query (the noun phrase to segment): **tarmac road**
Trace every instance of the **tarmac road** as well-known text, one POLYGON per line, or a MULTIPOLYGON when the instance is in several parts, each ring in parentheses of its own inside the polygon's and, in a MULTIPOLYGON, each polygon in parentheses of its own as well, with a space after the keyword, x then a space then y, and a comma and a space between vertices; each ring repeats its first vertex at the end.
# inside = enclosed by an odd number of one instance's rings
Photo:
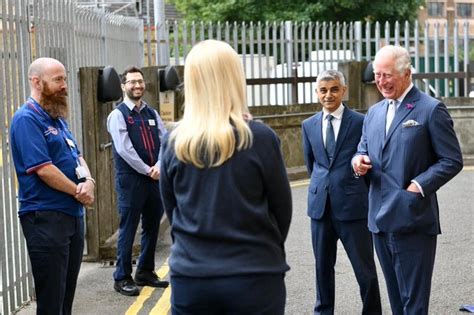
MULTIPOLYGON (((464 314, 458 311, 461 304, 474 304, 474 167, 466 167, 462 172, 438 192, 440 207, 441 222, 443 234, 439 236, 431 296, 430 315, 464 314)), ((100 263, 83 263, 77 289, 73 313, 81 315, 154 314, 167 314, 169 307, 169 290, 145 288, 139 297, 124 297, 113 290, 112 275, 114 268, 100 263)), ((307 180, 292 183, 294 211, 290 232, 286 244, 287 258, 291 268, 286 277, 287 293, 286 313, 291 315, 312 314, 315 296, 314 281, 314 263, 310 238, 310 222, 306 214, 307 180)), ((340 245, 336 270, 336 314, 360 314, 361 304, 356 281, 351 266, 343 249, 340 245)), ((170 238, 160 240, 156 257, 157 267, 163 275, 167 272, 166 259, 169 253, 170 238)), ((391 314, 384 280, 379 265, 378 267, 383 309, 383 314, 391 314)), ((35 304, 31 303, 17 313, 21 315, 35 315, 35 304)))

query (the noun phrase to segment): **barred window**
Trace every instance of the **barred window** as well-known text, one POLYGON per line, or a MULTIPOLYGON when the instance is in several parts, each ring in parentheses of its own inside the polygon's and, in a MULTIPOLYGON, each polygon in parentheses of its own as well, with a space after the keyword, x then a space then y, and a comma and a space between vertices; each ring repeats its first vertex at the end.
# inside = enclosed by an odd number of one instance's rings
POLYGON ((468 18, 472 17, 472 3, 457 3, 457 16, 460 17, 464 18, 468 18))
POLYGON ((428 15, 431 17, 438 17, 443 16, 443 9, 444 3, 438 2, 428 2, 427 5, 428 11, 428 15))

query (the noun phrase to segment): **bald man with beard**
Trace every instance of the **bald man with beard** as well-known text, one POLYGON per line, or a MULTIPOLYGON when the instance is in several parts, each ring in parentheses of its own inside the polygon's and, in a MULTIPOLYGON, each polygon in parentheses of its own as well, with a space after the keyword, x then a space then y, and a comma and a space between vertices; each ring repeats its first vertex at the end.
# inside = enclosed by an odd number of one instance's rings
POLYGON ((84 207, 93 204, 95 180, 91 177, 90 172, 65 119, 68 113, 67 80, 65 66, 54 58, 38 58, 29 67, 29 76, 31 95, 15 114, 12 120, 10 133, 12 154, 19 183, 19 216, 31 263, 37 300, 37 314, 71 314, 76 285, 82 259, 84 244, 84 207))

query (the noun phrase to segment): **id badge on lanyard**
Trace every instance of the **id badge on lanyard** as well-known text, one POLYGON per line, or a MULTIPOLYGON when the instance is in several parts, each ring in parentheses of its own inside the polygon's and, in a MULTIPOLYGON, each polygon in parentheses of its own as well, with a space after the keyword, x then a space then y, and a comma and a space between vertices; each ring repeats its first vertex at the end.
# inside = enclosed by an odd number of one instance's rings
POLYGON ((83 179, 87 177, 88 175, 86 168, 81 165, 80 164, 76 146, 73 140, 68 137, 66 133, 66 129, 64 125, 61 120, 62 128, 61 133, 66 143, 69 147, 72 155, 77 164, 77 166, 75 170, 76 175, 78 179, 83 179))
POLYGON ((81 165, 80 164, 76 148, 74 141, 68 138, 64 135, 65 140, 71 151, 71 153, 77 164, 77 166, 75 170, 76 175, 78 179, 83 179, 87 177, 88 173, 86 169, 81 165))

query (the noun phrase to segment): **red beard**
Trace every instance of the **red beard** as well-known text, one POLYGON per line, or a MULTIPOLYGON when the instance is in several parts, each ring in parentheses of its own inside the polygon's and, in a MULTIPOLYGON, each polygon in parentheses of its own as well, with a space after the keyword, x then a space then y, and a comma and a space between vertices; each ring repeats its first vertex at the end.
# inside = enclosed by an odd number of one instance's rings
POLYGON ((68 105, 68 94, 66 89, 56 92, 51 91, 50 87, 46 81, 42 81, 43 83, 43 88, 41 92, 41 104, 43 108, 49 115, 55 119, 60 117, 63 118, 67 118, 69 106, 68 105))

